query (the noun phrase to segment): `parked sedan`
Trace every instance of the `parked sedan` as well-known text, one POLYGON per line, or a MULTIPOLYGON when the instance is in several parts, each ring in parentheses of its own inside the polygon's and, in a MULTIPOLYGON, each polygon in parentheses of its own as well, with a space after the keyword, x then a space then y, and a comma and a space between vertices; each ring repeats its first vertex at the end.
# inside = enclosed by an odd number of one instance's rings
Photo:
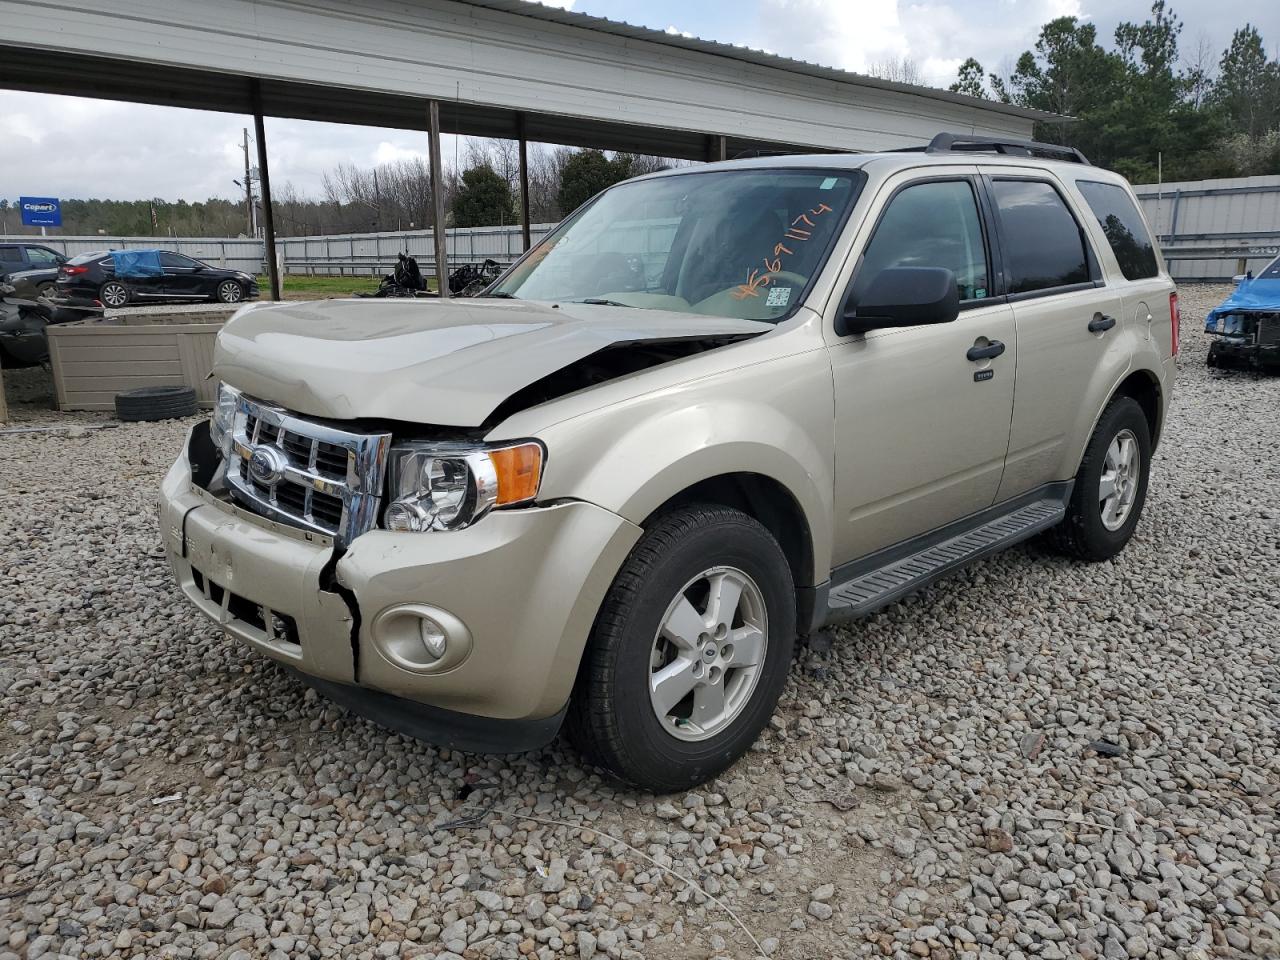
POLYGON ((234 303, 256 298, 259 292, 255 277, 244 272, 215 267, 178 253, 160 250, 124 250, 88 253, 76 257, 59 267, 56 283, 56 298, 59 303, 72 306, 122 307, 129 303, 184 302, 208 301, 234 303))

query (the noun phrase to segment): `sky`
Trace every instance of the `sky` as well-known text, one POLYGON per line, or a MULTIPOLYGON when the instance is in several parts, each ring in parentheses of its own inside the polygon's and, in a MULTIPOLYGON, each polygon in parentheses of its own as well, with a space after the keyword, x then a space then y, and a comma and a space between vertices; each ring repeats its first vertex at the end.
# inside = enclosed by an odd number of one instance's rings
MULTIPOLYGON (((1150 0, 743 0, 559 0, 551 5, 659 29, 758 48, 790 57, 864 73, 874 64, 909 56, 931 85, 947 86, 964 58, 975 55, 989 71, 1008 72, 1019 53, 1033 45, 1040 26, 1056 16, 1071 15, 1094 21, 1101 37, 1110 38, 1118 21, 1146 19, 1150 0)), ((233 180, 243 178, 242 130, 252 120, 234 115, 0 90, 0 198, 28 195, 116 199, 156 198, 198 200, 241 195, 233 180)), ((267 118, 273 187, 291 184, 303 195, 320 196, 322 174, 342 161, 367 166, 425 153, 425 135, 415 132, 267 118)), ((1217 58, 1237 26, 1252 21, 1273 53, 1280 47, 1280 3, 1263 0, 1172 0, 1171 5, 1184 24, 1180 45, 1185 56, 1204 40, 1217 58)), ((453 138, 445 138, 444 154, 454 154, 453 138)))

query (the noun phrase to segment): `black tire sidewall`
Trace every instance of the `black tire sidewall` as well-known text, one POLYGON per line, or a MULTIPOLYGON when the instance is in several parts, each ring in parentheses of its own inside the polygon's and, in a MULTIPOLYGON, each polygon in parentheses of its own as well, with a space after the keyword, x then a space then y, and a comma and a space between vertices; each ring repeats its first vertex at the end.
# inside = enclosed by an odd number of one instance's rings
POLYGON ((1093 559, 1106 559, 1119 553, 1130 540, 1143 511, 1150 473, 1152 448, 1149 424, 1140 405, 1130 397, 1120 397, 1113 401, 1104 412, 1092 436, 1079 472, 1072 498, 1073 517, 1069 519, 1076 524, 1082 544, 1093 559), (1114 531, 1106 528, 1102 521, 1098 492, 1107 449, 1118 434, 1127 428, 1137 439, 1141 460, 1136 497, 1124 525, 1114 531))
POLYGON ((771 716, 789 671, 795 634, 795 594, 789 567, 781 549, 765 529, 743 514, 708 524, 681 540, 652 567, 626 613, 621 635, 610 639, 620 644, 612 684, 616 720, 635 778, 651 786, 682 789, 702 782, 731 764, 750 747, 771 716), (706 569, 720 565, 736 567, 750 576, 762 592, 768 617, 768 641, 763 668, 746 707, 723 732, 705 741, 685 742, 667 733, 653 711, 648 692, 652 646, 664 614, 683 586, 706 569))

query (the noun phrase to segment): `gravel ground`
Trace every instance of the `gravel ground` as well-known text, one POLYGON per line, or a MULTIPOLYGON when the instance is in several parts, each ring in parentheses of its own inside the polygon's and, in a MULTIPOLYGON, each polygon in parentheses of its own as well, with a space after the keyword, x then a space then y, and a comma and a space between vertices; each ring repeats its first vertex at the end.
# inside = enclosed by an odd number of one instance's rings
POLYGON ((40 371, 7 373, 17 424, 79 423, 71 432, 0 435, 0 570, 0 956, 257 958, 486 957, 852 957, 1280 957, 1280 647, 1280 417, 1280 380, 1208 373, 1199 321, 1224 288, 1185 289, 1183 370, 1138 536, 1117 561, 1089 567, 1051 558, 1033 544, 980 564, 858 625, 817 637, 797 662, 775 721, 740 765, 704 789, 661 799, 627 792, 582 769, 567 747, 512 759, 461 755, 389 734, 318 699, 275 666, 222 637, 175 596, 154 530, 155 490, 189 423, 112 426, 106 417, 49 414, 40 371), (696 880, 697 892, 660 866, 696 880))

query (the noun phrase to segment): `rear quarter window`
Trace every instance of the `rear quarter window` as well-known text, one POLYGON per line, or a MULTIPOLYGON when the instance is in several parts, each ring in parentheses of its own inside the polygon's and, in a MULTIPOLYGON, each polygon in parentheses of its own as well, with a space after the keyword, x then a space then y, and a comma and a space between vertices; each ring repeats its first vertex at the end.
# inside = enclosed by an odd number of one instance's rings
POLYGON ((1076 184, 1100 225, 1124 277, 1130 281, 1158 276, 1159 269, 1152 239, 1142 218, 1128 191, 1116 184, 1095 181, 1079 180, 1076 184))

